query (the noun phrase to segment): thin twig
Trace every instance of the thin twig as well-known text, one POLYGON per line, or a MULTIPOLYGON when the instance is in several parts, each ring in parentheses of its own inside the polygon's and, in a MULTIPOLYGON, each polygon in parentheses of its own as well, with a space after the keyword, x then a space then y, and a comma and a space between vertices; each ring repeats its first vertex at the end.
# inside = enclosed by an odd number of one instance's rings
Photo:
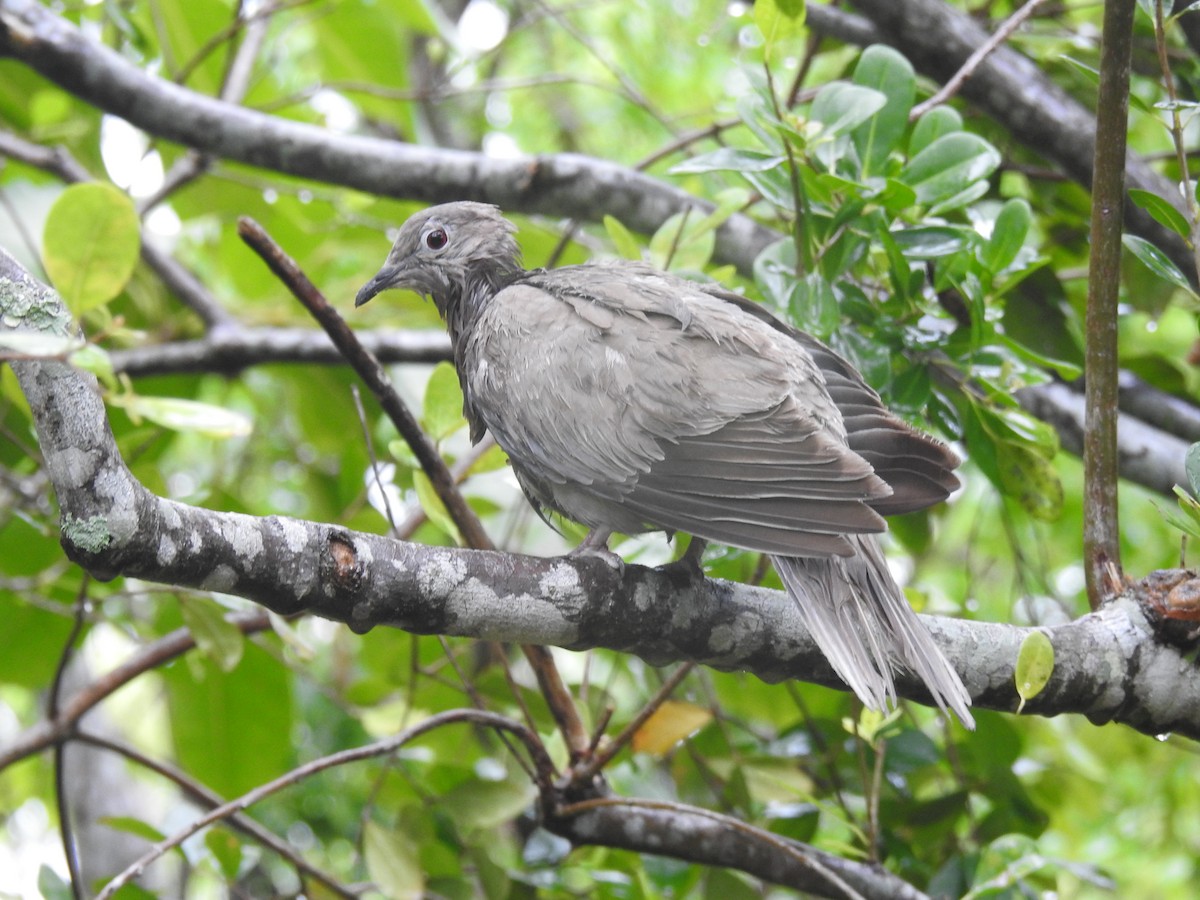
MULTIPOLYGON (((57 715, 46 719, 21 734, 0 752, 0 773, 9 766, 51 745, 73 731, 82 716, 117 690, 146 672, 187 652, 195 646, 194 638, 186 628, 180 628, 145 646, 127 660, 107 673, 94 679, 63 705, 57 715)), ((271 628, 269 615, 264 612, 228 616, 227 621, 247 635, 271 628)))
POLYGON ((553 765, 537 735, 521 724, 498 714, 472 709, 458 709, 432 716, 424 721, 393 736, 364 746, 342 751, 311 761, 212 810, 166 839, 157 843, 145 854, 112 879, 97 896, 96 900, 111 900, 118 889, 141 876, 149 865, 193 835, 213 824, 245 809, 285 788, 296 784, 313 775, 332 768, 372 758, 390 755, 417 737, 448 724, 467 722, 510 732, 524 744, 538 774, 538 786, 544 798, 549 799, 553 765))
MULTIPOLYGON (((72 893, 76 900, 83 900, 86 894, 83 882, 77 842, 74 835, 67 796, 65 772, 65 740, 60 738, 54 745, 54 778, 60 833, 68 868, 72 893)), ((86 622, 87 598, 90 576, 85 571, 76 597, 73 623, 56 667, 47 704, 47 719, 53 721, 59 716, 60 695, 67 668, 74 654, 76 642, 86 622)))
POLYGON ((695 663, 689 661, 679 666, 654 695, 615 738, 577 770, 576 779, 585 783, 601 771, 632 739, 637 732, 670 696, 687 675, 694 669, 695 663))
POLYGON ((1094 165, 1088 292, 1086 315, 1084 465, 1084 563, 1089 604, 1097 609, 1108 592, 1107 574, 1113 566, 1120 570, 1117 428, 1118 408, 1118 360, 1117 329, 1128 118, 1132 34, 1135 0, 1105 0, 1094 165))
POLYGON ((912 108, 909 119, 915 120, 931 109, 944 103, 957 93, 970 76, 977 70, 987 56, 1004 43, 1045 0, 1029 0, 1024 5, 1003 22, 994 34, 971 54, 956 73, 931 97, 912 108))
POLYGON ((260 225, 247 217, 239 219, 238 231, 244 242, 252 248, 325 330, 348 362, 364 381, 413 452, 468 546, 477 549, 495 549, 477 516, 463 498, 447 465, 420 427, 415 417, 393 387, 377 358, 363 347, 340 315, 287 254, 271 239, 260 225))
POLYGON ((359 421, 371 469, 372 477, 378 490, 392 536, 397 538, 401 537, 395 517, 392 510, 387 490, 384 486, 380 470, 380 464, 376 454, 362 402, 360 392, 356 384, 351 384, 351 394, 359 421))
MULTIPOLYGON (((214 808, 225 802, 222 797, 188 775, 164 762, 152 758, 124 742, 88 732, 79 732, 74 739, 80 742, 116 753, 176 784, 193 802, 206 809, 214 808)), ((345 886, 335 878, 305 860, 285 841, 250 817, 243 814, 233 814, 228 819, 228 824, 274 852, 291 865, 300 873, 321 884, 337 896, 351 900, 359 896, 359 892, 345 886)))

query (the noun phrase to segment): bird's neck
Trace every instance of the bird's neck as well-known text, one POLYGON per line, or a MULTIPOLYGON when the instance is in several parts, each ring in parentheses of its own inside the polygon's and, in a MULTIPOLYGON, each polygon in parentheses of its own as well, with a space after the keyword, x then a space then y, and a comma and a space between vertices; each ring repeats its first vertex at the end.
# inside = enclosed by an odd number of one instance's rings
POLYGON ((435 292, 433 298, 446 325, 456 355, 461 340, 472 331, 479 317, 495 295, 526 274, 518 263, 502 266, 493 264, 485 270, 464 272, 462 278, 454 281, 445 292, 435 292))

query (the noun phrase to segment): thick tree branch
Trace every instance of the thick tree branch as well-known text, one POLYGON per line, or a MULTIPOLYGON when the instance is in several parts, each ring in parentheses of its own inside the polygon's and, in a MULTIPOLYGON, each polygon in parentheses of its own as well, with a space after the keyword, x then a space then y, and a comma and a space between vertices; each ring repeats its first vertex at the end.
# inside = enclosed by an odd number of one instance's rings
MULTIPOLYGON (((33 411, 47 470, 60 499, 62 543, 69 557, 100 577, 122 575, 243 596, 285 615, 306 610, 362 631, 384 624, 416 632, 554 645, 574 649, 601 647, 637 654, 654 664, 691 660, 725 670, 745 670, 771 682, 795 677, 841 687, 819 650, 799 625, 797 611, 777 592, 713 580, 691 581, 678 571, 627 566, 620 574, 598 559, 549 559, 421 546, 319 523, 209 511, 156 497, 135 480, 119 456, 93 381, 60 361, 28 361, 12 364, 33 411)), ((1056 669, 1045 690, 1025 706, 1031 714, 1084 713, 1095 721, 1119 721, 1151 734, 1172 732, 1200 738, 1200 677, 1179 650, 1156 642, 1152 628, 1135 599, 1126 598, 1074 623, 1047 630, 1056 648, 1056 669)), ((926 617, 931 631, 965 681, 977 707, 1008 710, 1017 708, 1012 671, 1026 628, 926 617)), ((68 319, 59 299, 0 253, 0 320, 6 326, 67 334, 68 319)), ((903 696, 929 702, 919 679, 905 676, 897 684, 903 696)))
MULTIPOLYGON (((712 211, 713 205, 659 180, 616 164, 574 154, 497 159, 478 153, 417 146, 389 140, 336 134, 326 129, 267 115, 211 98, 148 75, 116 53, 89 38, 35 0, 0 0, 0 54, 15 57, 78 97, 151 133, 229 160, 382 195, 429 202, 465 199, 494 203, 512 211, 596 220, 608 213, 635 230, 650 234, 679 210, 712 211)), ((717 257, 749 274, 755 257, 774 237, 773 233, 744 215, 733 215, 717 231, 717 257)))
MULTIPOLYGON (((202 339, 110 351, 115 371, 137 376, 176 372, 234 372, 258 364, 286 362, 309 364, 345 364, 345 359, 322 332, 308 329, 241 328, 220 331, 202 339)), ((1186 484, 1183 465, 1187 444, 1200 439, 1200 409, 1183 399, 1162 392, 1125 373, 1121 381, 1118 449, 1121 477, 1168 495, 1175 484, 1186 484)), ((1076 455, 1082 455, 1083 401, 1076 386, 1053 383, 1024 389, 1017 395, 1025 410, 1056 428, 1064 449, 1076 455)), ((443 331, 355 331, 358 341, 383 363, 427 363, 450 359, 449 339, 443 331)))

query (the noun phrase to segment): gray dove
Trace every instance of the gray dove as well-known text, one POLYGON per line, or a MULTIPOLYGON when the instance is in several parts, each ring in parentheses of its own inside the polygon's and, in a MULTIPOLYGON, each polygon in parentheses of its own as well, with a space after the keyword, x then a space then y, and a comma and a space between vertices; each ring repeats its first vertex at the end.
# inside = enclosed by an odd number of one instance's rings
POLYGON ((941 501, 958 486, 956 454, 891 414, 850 363, 814 338, 779 321, 759 305, 718 285, 693 282, 638 262, 614 261, 536 270, 523 269, 514 227, 491 205, 458 201, 428 208, 405 222, 383 266, 357 294, 356 307, 388 288, 406 288, 432 298, 447 325, 473 442, 489 431, 508 456, 515 475, 534 508, 564 516, 593 529, 584 546, 605 553, 610 533, 685 532, 704 540, 769 554, 806 627, 837 673, 867 706, 882 711, 895 704, 894 670, 907 668, 922 678, 935 702, 973 728, 968 691, 907 602, 887 567, 877 535, 887 527, 882 516, 919 510, 941 501))

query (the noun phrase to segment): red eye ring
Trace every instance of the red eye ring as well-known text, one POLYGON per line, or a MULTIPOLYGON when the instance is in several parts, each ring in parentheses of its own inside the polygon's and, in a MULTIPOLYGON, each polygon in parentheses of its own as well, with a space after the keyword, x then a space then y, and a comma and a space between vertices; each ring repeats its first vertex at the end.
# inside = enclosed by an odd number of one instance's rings
POLYGON ((449 239, 445 230, 440 227, 429 232, 425 237, 425 245, 431 250, 439 250, 446 246, 449 239))

